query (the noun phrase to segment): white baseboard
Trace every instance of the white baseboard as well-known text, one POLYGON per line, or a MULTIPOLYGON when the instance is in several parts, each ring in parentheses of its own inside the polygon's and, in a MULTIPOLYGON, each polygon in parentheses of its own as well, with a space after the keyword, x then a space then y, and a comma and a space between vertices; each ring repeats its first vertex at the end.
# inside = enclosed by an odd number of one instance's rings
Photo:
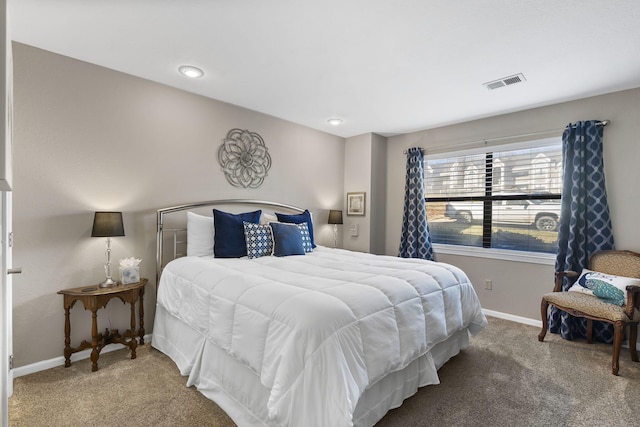
MULTIPOLYGON (((483 313, 486 315, 528 325, 540 328, 542 328, 542 320, 536 320, 495 311, 483 309, 483 313)), ((625 339, 622 344, 622 347, 629 348, 629 342, 625 339)), ((635 347, 640 350, 640 340, 635 347)))
MULTIPOLYGON (((13 369, 11 372, 15 378, 55 367, 64 365, 64 357, 62 356, 56 358, 34 363, 13 369)), ((542 321, 486 309, 482 309, 485 315, 541 328, 542 326, 542 321)), ((85 350, 74 354, 70 357, 72 362, 89 358, 92 350, 85 350)), ((101 353, 104 353, 120 349, 125 347, 121 344, 111 344, 104 347, 101 353)), ((144 336, 145 342, 151 342, 151 333, 144 336)), ((626 340, 622 345, 628 348, 626 340)))
POLYGON ((486 309, 482 309, 483 313, 489 316, 507 320, 528 325, 533 326, 540 328, 542 327, 542 321, 509 314, 486 309))
MULTIPOLYGON (((65 362, 64 356, 54 358, 15 368, 12 370, 13 378, 15 378, 34 373, 59 366, 63 366, 65 362)), ((92 349, 87 349, 71 355, 71 362, 77 361, 90 358, 92 349)), ((126 348, 123 344, 109 344, 102 349, 101 354, 121 349, 126 348)), ((146 334, 144 338, 145 343, 151 341, 151 334, 146 334)))
MULTIPOLYGON (((34 373, 59 366, 64 365, 64 356, 58 357, 15 368, 11 371, 14 378, 34 373)), ((486 315, 538 327, 543 326, 541 321, 491 310, 483 309, 484 314, 486 315)), ((74 354, 70 357, 72 362, 89 358, 91 353, 90 348, 74 354)), ((109 344, 102 349, 101 353, 104 353, 124 348, 123 344, 109 344)), ((151 334, 144 336, 145 342, 150 342, 151 338, 151 334)))
MULTIPOLYGON (((56 358, 42 361, 16 368, 11 371, 14 378, 34 373, 59 366, 64 365, 64 355, 56 358)), ((543 326, 541 321, 491 310, 483 309, 484 314, 486 315, 538 327, 543 326)), ((70 357, 72 362, 89 358, 92 350, 88 349, 74 354, 70 357)), ((122 344, 109 344, 102 349, 101 353, 104 353, 124 348, 122 344)), ((151 342, 151 333, 144 337, 145 342, 151 342)))

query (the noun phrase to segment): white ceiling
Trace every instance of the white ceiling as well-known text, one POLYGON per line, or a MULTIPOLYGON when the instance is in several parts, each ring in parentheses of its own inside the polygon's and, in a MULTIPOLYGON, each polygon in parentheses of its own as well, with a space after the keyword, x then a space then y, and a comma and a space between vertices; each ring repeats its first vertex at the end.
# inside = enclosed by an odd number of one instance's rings
POLYGON ((8 0, 9 28, 13 40, 247 108, 344 137, 373 132, 389 136, 626 89, 640 87, 640 0, 200 0, 8 0), (481 84, 523 72, 526 82, 489 91, 481 84), (205 77, 189 80, 176 71, 185 63, 204 69, 205 77), (325 120, 337 116, 345 121, 336 128, 325 120))

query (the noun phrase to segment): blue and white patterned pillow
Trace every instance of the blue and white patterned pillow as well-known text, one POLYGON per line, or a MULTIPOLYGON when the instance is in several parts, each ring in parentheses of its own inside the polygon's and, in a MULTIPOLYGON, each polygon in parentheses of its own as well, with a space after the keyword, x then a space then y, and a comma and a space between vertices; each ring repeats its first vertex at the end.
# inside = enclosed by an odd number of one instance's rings
POLYGON ((300 230, 302 238, 302 244, 305 252, 308 253, 313 251, 313 246, 312 242, 307 223, 306 222, 302 222, 297 224, 300 230))
POLYGON ((569 291, 575 291, 589 294, 601 298, 603 301, 613 303, 617 305, 622 305, 626 303, 626 299, 627 293, 625 288, 629 285, 640 285, 640 279, 613 275, 594 271, 584 268, 575 283, 569 289, 569 291), (612 289, 610 288, 616 288, 617 290, 612 289))
POLYGON ((614 286, 602 280, 598 279, 586 279, 586 287, 592 290, 593 294, 604 301, 615 305, 620 306, 624 305, 625 301, 625 293, 621 290, 614 286))
POLYGON ((245 239, 247 248, 247 254, 250 259, 252 259, 264 256, 270 256, 273 251, 273 239, 271 229, 268 224, 258 224, 247 222, 243 222, 245 239))

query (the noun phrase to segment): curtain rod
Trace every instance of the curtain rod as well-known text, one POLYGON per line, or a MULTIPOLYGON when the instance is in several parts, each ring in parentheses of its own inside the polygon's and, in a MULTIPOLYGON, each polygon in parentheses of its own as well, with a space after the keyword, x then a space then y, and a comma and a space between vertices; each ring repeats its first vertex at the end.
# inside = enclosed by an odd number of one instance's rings
MULTIPOLYGON (((439 147, 435 149, 444 149, 457 148, 462 146, 473 145, 480 143, 485 143, 509 139, 536 136, 564 131, 566 127, 562 129, 557 129, 516 135, 501 137, 490 138, 486 139, 467 142, 451 145, 439 147)), ((596 125, 607 126, 610 122, 610 120, 606 120, 596 121, 596 125)), ((424 152, 426 150, 422 147, 417 147, 424 152)), ((403 154, 407 154, 406 148, 403 152, 403 154)), ((570 125, 574 128, 575 128, 575 125, 570 125)))

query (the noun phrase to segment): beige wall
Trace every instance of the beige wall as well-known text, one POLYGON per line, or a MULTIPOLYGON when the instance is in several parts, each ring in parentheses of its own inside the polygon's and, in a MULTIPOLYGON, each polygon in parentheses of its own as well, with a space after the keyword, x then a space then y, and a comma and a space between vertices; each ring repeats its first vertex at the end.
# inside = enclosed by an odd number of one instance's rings
POLYGON ((371 139, 372 154, 371 165, 371 192, 370 211, 371 215, 370 228, 370 234, 371 238, 370 245, 370 252, 377 254, 385 254, 385 248, 386 206, 386 181, 387 177, 386 173, 387 161, 386 153, 387 145, 387 138, 376 134, 372 134, 371 139))
MULTIPOLYGON (((23 274, 14 278, 14 348, 16 367, 62 356, 63 341, 63 309, 59 289, 99 282, 103 277, 104 239, 89 238, 94 210, 123 210, 127 237, 113 239, 113 259, 134 256, 142 258, 142 274, 153 281, 155 264, 155 209, 179 203, 222 198, 254 198, 275 200, 310 208, 315 214, 319 244, 333 245, 332 226, 325 225, 328 209, 345 209, 345 192, 367 191, 367 217, 346 217, 342 228, 344 248, 397 255, 401 227, 405 161, 404 150, 412 146, 433 147, 499 137, 563 128, 567 123, 589 119, 611 119, 605 131, 605 168, 617 248, 640 250, 640 230, 634 225, 639 203, 633 192, 640 179, 640 142, 640 89, 632 90, 388 138, 370 133, 347 140, 254 112, 23 45, 14 44, 14 264, 23 266, 23 274), (264 185, 258 190, 232 188, 226 181, 217 162, 216 152, 227 132, 234 127, 258 132, 265 140, 274 163, 264 185), (361 224, 360 239, 349 239, 348 228, 353 221, 361 224)), ((538 320, 540 296, 552 286, 553 266, 439 254, 437 259, 463 267, 475 284, 484 308, 538 320), (493 279, 493 291, 484 291, 484 279, 493 279)), ((100 327, 125 328, 128 322, 128 308, 113 301, 100 317, 100 327)), ((72 311, 74 345, 87 336, 91 316, 78 305, 72 311)), ((147 333, 152 330, 156 288, 149 286, 145 303, 147 333)))
POLYGON ((345 193, 343 223, 343 247, 350 250, 364 252, 369 252, 370 248, 370 216, 371 210, 370 206, 371 200, 371 167, 372 155, 371 134, 364 134, 358 136, 347 138, 345 145, 345 169, 344 173, 345 193), (347 216, 346 193, 353 192, 362 192, 366 192, 365 203, 365 216, 347 216), (358 227, 358 236, 350 236, 350 228, 355 225, 358 227))
MULTIPOLYGON (((404 182, 405 156, 402 151, 415 145, 426 149, 448 145, 557 129, 559 135, 568 123, 582 120, 599 119, 610 119, 611 123, 604 130, 605 170, 609 202, 617 248, 640 251, 640 229, 637 225, 637 213, 640 208, 640 201, 635 190, 640 181, 640 121, 640 88, 509 114, 433 129, 388 138, 387 153, 387 199, 386 254, 396 255, 400 239, 404 182)), ((551 291, 553 282, 553 266, 440 254, 436 254, 439 261, 449 262, 464 269, 474 284, 481 300, 483 308, 533 319, 540 319, 539 307, 542 294, 551 291), (493 289, 489 291, 484 289, 485 278, 493 280, 493 289)))
POLYGON ((364 216, 346 216, 346 198, 344 207, 343 226, 343 247, 350 250, 380 254, 385 254, 385 249, 386 187, 386 138, 373 133, 369 133, 345 139, 345 170, 344 174, 345 194, 349 192, 366 192, 365 202, 366 207, 364 216), (350 236, 350 228, 353 224, 358 226, 358 236, 350 236))
MULTIPOLYGON (((55 294, 60 289, 97 283, 103 279, 105 239, 90 237, 94 210, 123 210, 126 236, 113 239, 113 260, 134 256, 142 259, 142 275, 155 284, 155 210, 162 207, 204 200, 235 198, 273 200, 309 208, 314 214, 318 243, 333 245, 332 228, 326 224, 329 209, 343 207, 344 139, 251 111, 20 44, 14 44, 14 264, 22 266, 23 274, 14 278, 14 350, 16 367, 60 357, 64 346, 62 296, 55 294), (231 128, 247 129, 260 134, 266 142, 273 164, 265 183, 258 189, 236 189, 226 182, 217 160, 217 149, 231 128)), ((99 311, 99 328, 127 328, 129 308, 113 300, 104 312, 99 311)), ((72 310, 72 344, 77 345, 90 334, 90 314, 78 303, 72 310)), ((145 296, 146 331, 152 331, 155 303, 155 285, 150 285, 145 296)))

